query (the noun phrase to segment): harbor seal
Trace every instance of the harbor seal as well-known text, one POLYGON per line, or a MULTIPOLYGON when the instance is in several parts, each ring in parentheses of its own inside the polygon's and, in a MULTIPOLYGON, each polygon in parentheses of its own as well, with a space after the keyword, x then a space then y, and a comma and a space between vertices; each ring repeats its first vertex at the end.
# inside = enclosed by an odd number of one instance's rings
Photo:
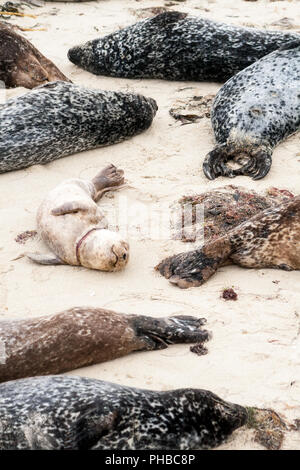
POLYGON ((6 88, 23 87, 31 89, 47 82, 61 81, 71 82, 53 63, 39 52, 27 39, 16 33, 10 25, 0 22, 0 80, 4 83, 6 88))
POLYGON ((296 33, 260 30, 221 23, 199 17, 189 16, 185 13, 174 11, 168 11, 149 19, 144 20, 108 35, 71 48, 68 53, 68 57, 71 62, 94 74, 130 78, 155 78, 171 80, 191 80, 196 81, 211 80, 223 82, 262 57, 289 42, 300 39, 300 35, 296 33))
POLYGON ((147 129, 151 124, 157 110, 156 102, 152 99, 137 94, 86 89, 71 83, 61 82, 54 82, 39 87, 21 96, 9 100, 0 107, 1 132, 0 147, 0 173, 6 172, 23 168, 36 164, 45 164, 62 157, 72 154, 123 141, 147 129))
POLYGON ((268 208, 258 213, 222 236, 210 240, 201 247, 195 250, 179 254, 165 259, 155 268, 172 283, 182 288, 195 287, 201 285, 216 272, 219 267, 231 264, 235 264, 248 268, 275 268, 287 270, 300 270, 300 195, 283 202, 275 207, 268 208))
POLYGON ((134 351, 141 351, 161 349, 167 348, 169 344, 182 343, 194 343, 207 341, 212 335, 206 330, 200 329, 206 319, 182 315, 170 317, 156 318, 140 315, 127 315, 100 308, 76 307, 57 314, 20 320, 0 321, 0 382, 38 375, 56 374, 122 357, 134 351))
POLYGON ((235 430, 247 422, 248 414, 246 408, 225 401, 209 391, 198 389, 180 389, 169 391, 153 391, 127 387, 94 379, 78 377, 52 375, 47 377, 38 377, 8 382, 0 385, 0 450, 35 450, 89 450, 112 449, 125 450, 129 449, 138 450, 157 449, 172 450, 176 449, 185 450, 207 449, 218 446, 235 430))
POLYGON ((80 179, 73 179, 63 182, 49 193, 39 207, 37 213, 37 220, 38 232, 42 239, 50 248, 52 252, 48 255, 38 254, 26 254, 30 259, 41 264, 67 264, 105 271, 119 271, 127 264, 129 257, 129 244, 116 232, 109 230, 107 221, 95 201, 99 199, 104 192, 114 189, 124 183, 123 170, 119 170, 112 164, 103 169, 92 181, 80 179))
POLYGON ((251 176, 255 180, 263 178, 269 172, 272 161, 272 154, 276 145, 300 129, 300 39, 292 45, 286 46, 266 56, 239 73, 224 84, 216 96, 212 109, 211 119, 217 143, 216 147, 204 160, 203 169, 206 176, 211 179, 221 176, 233 177, 239 175, 251 176), (230 158, 243 165, 238 168, 230 168, 226 163, 230 158))

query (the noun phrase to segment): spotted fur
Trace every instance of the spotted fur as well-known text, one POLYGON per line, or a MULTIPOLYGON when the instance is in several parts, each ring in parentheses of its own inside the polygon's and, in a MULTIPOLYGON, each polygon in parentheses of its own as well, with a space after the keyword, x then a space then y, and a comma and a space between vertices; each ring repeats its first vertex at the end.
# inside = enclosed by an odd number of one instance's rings
POLYGON ((237 264, 243 267, 252 268, 275 268, 287 270, 300 270, 300 195, 276 206, 265 209, 217 239, 208 241, 202 248, 172 256, 162 261, 156 268, 165 277, 172 283, 184 288, 199 286, 215 273, 218 268, 227 264, 237 264))
POLYGON ((12 381, 0 385, 0 449, 130 449, 180 449, 184 450, 205 449, 217 446, 237 428, 246 423, 247 413, 245 408, 224 401, 209 391, 193 389, 184 389, 162 392, 152 391, 126 387, 115 384, 87 378, 60 376, 47 376, 12 381))
POLYGON ((37 88, 30 92, 17 98, 12 99, 0 107, 0 118, 1 122, 0 137, 0 173, 23 168, 36 164, 45 164, 62 157, 79 152, 119 142, 135 135, 147 129, 151 124, 157 110, 156 102, 152 99, 139 95, 127 93, 86 89, 70 83, 60 82, 54 82, 37 88))
POLYGON ((139 22, 104 37, 90 41, 82 45, 71 48, 68 53, 69 59, 75 64, 95 74, 131 78, 156 78, 172 80, 210 80, 225 81, 238 72, 272 51, 292 40, 300 39, 300 34, 240 27, 191 16, 181 12, 169 11, 139 22))
POLYGON ((263 178, 271 168, 273 148, 300 128, 300 39, 292 46, 284 47, 266 56, 233 77, 223 86, 216 96, 212 109, 211 119, 217 143, 216 147, 206 158, 203 166, 205 175, 211 179, 221 176, 233 177, 239 175, 251 176, 255 179, 263 178), (226 164, 227 160, 232 159, 242 162, 242 158, 246 158, 244 165, 237 169, 229 168, 226 164))

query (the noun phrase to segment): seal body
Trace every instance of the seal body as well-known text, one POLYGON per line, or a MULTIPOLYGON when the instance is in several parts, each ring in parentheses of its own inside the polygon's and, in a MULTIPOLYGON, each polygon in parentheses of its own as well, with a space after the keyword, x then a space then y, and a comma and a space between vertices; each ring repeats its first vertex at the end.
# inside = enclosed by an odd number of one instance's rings
POLYGON ((55 374, 114 359, 128 354, 134 351, 151 350, 167 348, 169 344, 182 343, 204 342, 210 338, 209 332, 200 328, 206 320, 189 316, 178 316, 163 318, 156 318, 140 315, 127 315, 99 308, 76 307, 54 315, 45 316, 20 320, 0 321, 0 382, 39 375, 55 374))
POLYGON ((73 179, 65 181, 50 192, 39 207, 37 214, 38 233, 52 251, 51 255, 28 254, 29 258, 41 264, 68 264, 106 271, 117 271, 121 269, 127 264, 129 255, 129 244, 117 233, 107 229, 107 221, 95 201, 105 192, 123 183, 123 170, 118 170, 114 165, 110 165, 103 170, 91 181, 80 179, 73 179))
POLYGON ((82 45, 71 48, 68 53, 69 59, 75 64, 94 74, 131 78, 155 78, 173 80, 214 80, 223 82, 260 58, 292 40, 300 39, 300 35, 275 31, 258 30, 251 28, 238 27, 192 16, 180 12, 170 11, 142 21, 101 38, 90 41, 82 45))
POLYGON ((151 124, 157 109, 155 101, 142 96, 128 93, 93 90, 86 89, 70 83, 60 82, 54 82, 40 87, 26 94, 14 99, 8 100, 0 109, 1 128, 0 133, 0 173, 23 168, 36 164, 45 164, 62 157, 79 152, 110 144, 116 143, 133 136, 147 129, 151 124))
POLYGON ((209 391, 193 389, 180 389, 171 391, 159 392, 126 387, 107 382, 85 378, 61 376, 47 376, 12 381, 0 385, 0 450, 19 449, 74 449, 78 450, 99 449, 163 449, 167 450, 176 449, 188 450, 193 449, 205 449, 217 446, 236 429, 247 422, 247 412, 245 408, 224 401, 209 391))
POLYGON ((0 80, 4 83, 6 88, 23 87, 30 89, 46 83, 60 80, 68 82, 70 81, 53 63, 39 52, 27 39, 16 33, 12 27, 0 21, 0 80))
POLYGON ((235 264, 248 268, 275 268, 287 270, 300 270, 300 196, 296 196, 277 205, 261 211, 254 216, 223 235, 204 243, 202 248, 172 256, 163 261, 155 268, 172 283, 182 288, 201 286, 219 267, 229 264, 235 264))
POLYGON ((217 143, 216 147, 206 158, 203 166, 205 175, 211 179, 221 176, 233 177, 237 175, 244 175, 251 176, 255 179, 263 178, 268 172, 271 166, 273 148, 300 128, 300 38, 295 44, 283 48, 266 56, 239 73, 226 82, 216 96, 212 109, 211 119, 217 143), (236 169, 230 168, 225 164, 230 158, 242 163, 245 159, 244 165, 236 169))

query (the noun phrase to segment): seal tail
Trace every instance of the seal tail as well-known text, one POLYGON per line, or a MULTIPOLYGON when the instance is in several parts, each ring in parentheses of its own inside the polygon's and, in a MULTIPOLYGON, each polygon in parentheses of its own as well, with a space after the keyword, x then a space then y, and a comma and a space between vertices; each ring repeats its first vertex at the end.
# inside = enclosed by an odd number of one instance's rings
POLYGON ((261 179, 267 175, 270 169, 272 162, 272 149, 264 145, 250 146, 238 146, 233 143, 224 143, 216 146, 205 158, 203 164, 203 170, 205 175, 208 179, 212 180, 220 176, 226 176, 232 178, 240 175, 249 176, 256 180, 261 179), (233 160, 238 163, 242 161, 246 156, 247 162, 238 168, 230 168, 227 164, 228 160, 233 160))

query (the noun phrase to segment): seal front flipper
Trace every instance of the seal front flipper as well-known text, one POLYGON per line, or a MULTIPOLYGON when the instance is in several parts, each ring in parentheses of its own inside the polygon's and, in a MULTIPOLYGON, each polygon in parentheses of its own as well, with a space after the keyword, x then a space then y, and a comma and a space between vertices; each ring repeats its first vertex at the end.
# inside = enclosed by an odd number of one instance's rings
POLYGON ((206 330, 202 330, 201 326, 206 323, 206 319, 183 315, 163 318, 154 318, 141 315, 136 316, 132 316, 129 321, 136 332, 136 335, 144 341, 146 350, 163 349, 167 348, 169 344, 182 343, 204 342, 211 338, 211 334, 206 330))
POLYGON ((26 255, 29 259, 38 264, 49 265, 62 265, 66 264, 58 257, 51 253, 47 254, 31 253, 27 253, 26 255))
POLYGON ((89 205, 79 201, 69 201, 67 202, 62 204, 62 205, 52 209, 51 214, 55 216, 60 216, 68 214, 82 212, 86 212, 90 210, 90 206, 89 205))
POLYGON ((207 243, 202 248, 172 256, 164 260, 154 268, 157 270, 173 284, 174 284, 181 288, 185 288, 201 286, 205 281, 215 273, 218 268, 226 264, 230 264, 231 262, 229 258, 232 251, 231 243, 227 236, 223 236, 213 241, 207 243))

